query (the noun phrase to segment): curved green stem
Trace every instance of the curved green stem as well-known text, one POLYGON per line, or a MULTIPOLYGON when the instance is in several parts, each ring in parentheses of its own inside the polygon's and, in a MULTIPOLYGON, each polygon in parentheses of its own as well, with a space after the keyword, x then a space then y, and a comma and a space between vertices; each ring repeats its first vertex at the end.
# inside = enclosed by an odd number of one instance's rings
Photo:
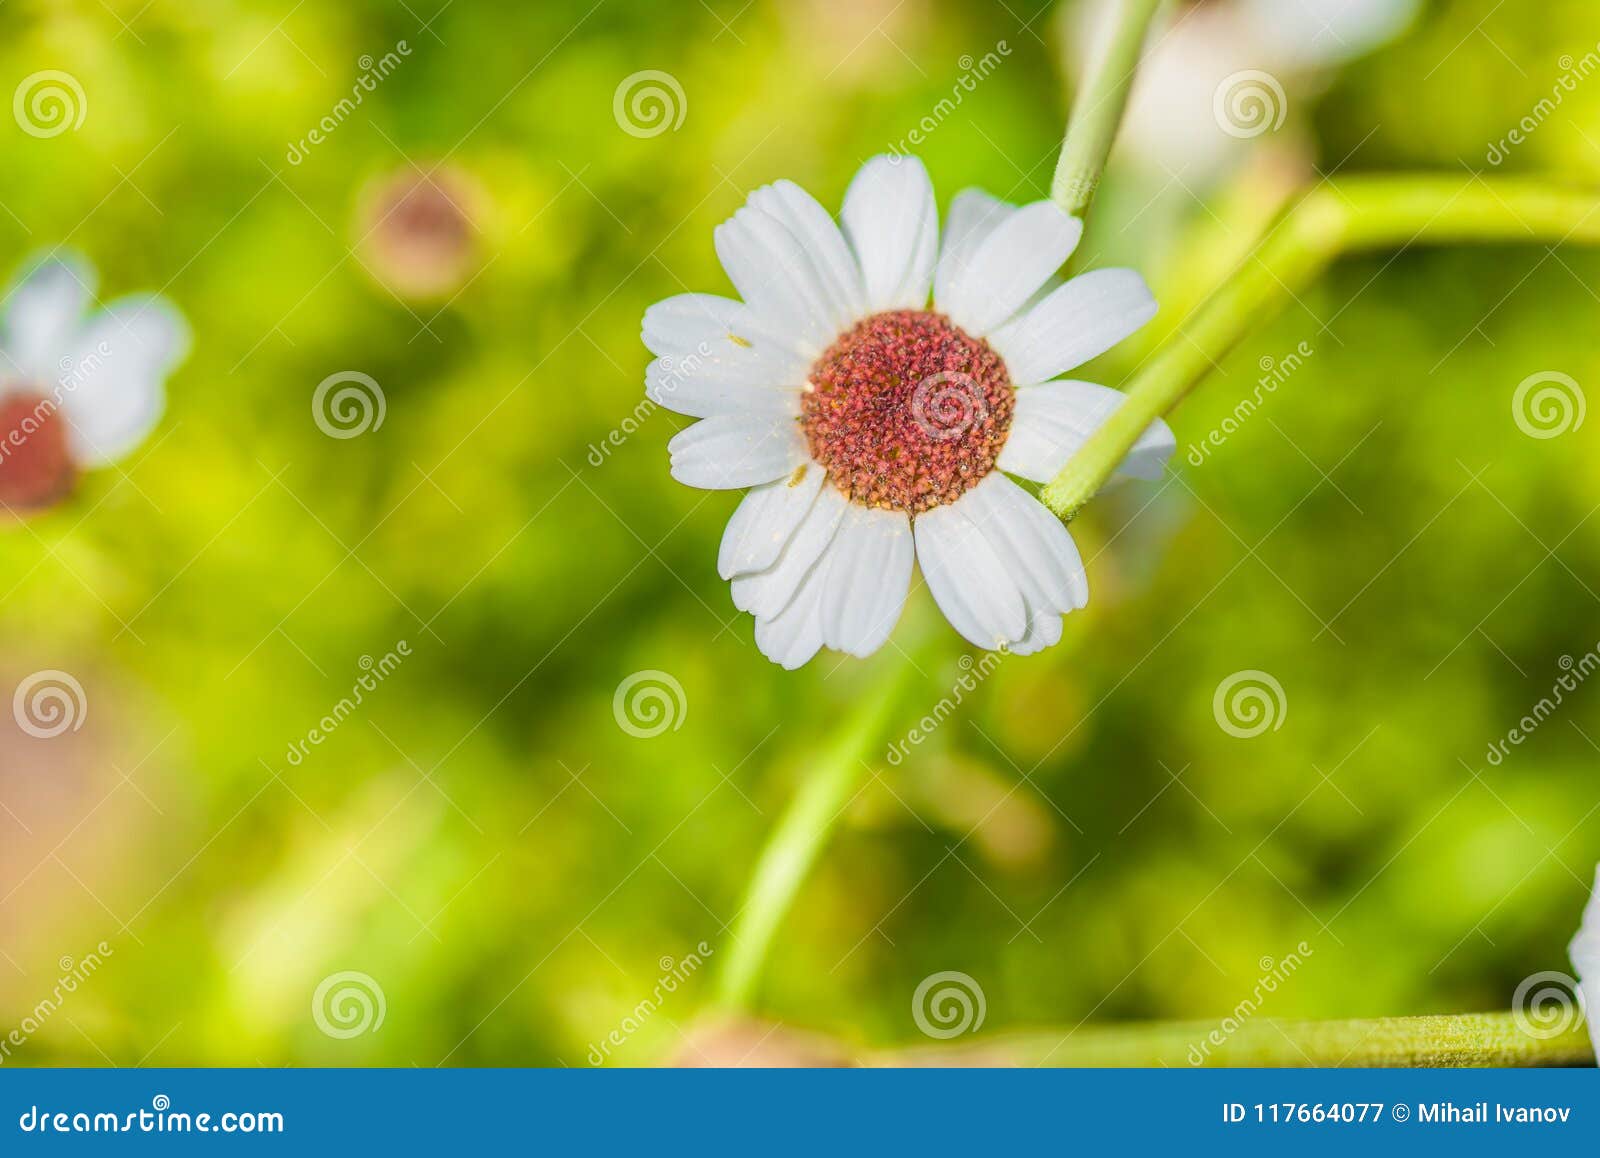
POLYGON ((751 1005, 761 969, 778 928, 833 826, 846 810, 870 770, 868 759, 918 670, 915 660, 905 656, 889 679, 857 708, 815 767, 807 771, 804 782, 771 835, 756 866, 745 899, 731 933, 733 943, 719 977, 718 998, 726 1007, 747 1008, 751 1005))
POLYGON ((1161 0, 1120 0, 1111 41, 1104 55, 1095 64, 1075 100, 1052 185, 1052 200, 1070 215, 1084 217, 1095 194, 1126 105, 1148 27, 1161 0))
POLYGON ((1101 487, 1150 422, 1173 408, 1246 334, 1317 278, 1338 256, 1368 250, 1404 249, 1411 245, 1477 243, 1600 244, 1600 192, 1535 180, 1409 176, 1368 176, 1322 184, 1289 209, 1241 267, 1145 362, 1128 387, 1128 401, 1098 430, 1041 493, 1042 500, 1063 519, 1070 519, 1101 487))
POLYGON ((1108 1067, 1120 1066, 1337 1067, 1406 1067, 1573 1066, 1594 1065, 1595 1053, 1581 1019, 1551 1036, 1535 1036, 1523 1028, 1515 1014, 1504 1012, 1334 1021, 1245 1020, 1227 1034, 1217 1022, 1180 1022, 1032 1032, 957 1045, 920 1047, 871 1055, 867 1064, 902 1066, 1005 1066, 1108 1067))

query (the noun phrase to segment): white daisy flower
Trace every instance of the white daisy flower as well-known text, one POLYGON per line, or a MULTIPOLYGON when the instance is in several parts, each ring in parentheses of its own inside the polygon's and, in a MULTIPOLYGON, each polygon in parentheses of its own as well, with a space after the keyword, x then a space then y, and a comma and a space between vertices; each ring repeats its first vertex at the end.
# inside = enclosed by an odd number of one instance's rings
MULTIPOLYGON (((1176 7, 1169 24, 1158 24, 1148 40, 1117 137, 1122 154, 1158 175, 1175 170, 1187 184, 1214 177, 1247 151, 1245 140, 1271 128, 1290 103, 1323 73, 1394 38, 1411 23, 1420 0, 1187 0, 1176 7), (1218 123, 1217 102, 1231 97, 1245 102, 1232 115, 1249 117, 1249 124, 1224 127, 1218 123)), ((1081 76, 1102 55, 1120 0, 1083 0, 1072 15, 1073 54, 1081 76)))
POLYGON ((1569 946, 1569 956, 1579 979, 1581 1000, 1587 1012, 1587 1023, 1591 1039, 1600 1054, 1600 869, 1597 869, 1595 889, 1584 911, 1579 931, 1569 946))
POLYGON ((65 496, 80 471, 108 465, 126 455, 145 438, 164 412, 164 379, 187 353, 190 336, 181 315, 164 299, 147 295, 123 297, 90 313, 96 281, 93 269, 79 257, 57 256, 42 260, 16 282, 0 307, 0 508, 16 514, 39 509, 65 496))
MULTIPOLYGON (((841 228, 815 199, 787 180, 760 189, 714 234, 718 257, 743 300, 689 293, 655 304, 643 317, 643 342, 657 357, 647 372, 646 394, 656 403, 699 420, 670 441, 672 475, 691 487, 750 490, 728 524, 717 563, 738 608, 754 615, 756 644, 770 659, 793 670, 824 646, 864 657, 885 643, 906 601, 915 559, 939 607, 957 630, 976 646, 1030 654, 1060 639, 1062 615, 1085 605, 1089 591, 1080 555, 1063 524, 1010 476, 1048 481, 1125 398, 1118 390, 1057 377, 1107 350, 1150 320, 1157 307, 1143 280, 1131 270, 1106 268, 1052 284, 1082 234, 1083 224, 1046 200, 1016 207, 973 189, 954 198, 941 250, 933 185, 918 159, 879 156, 865 163, 845 195, 841 228)), ((1120 469, 1125 475, 1158 478, 1176 440, 1159 420, 1146 430, 1120 469)))

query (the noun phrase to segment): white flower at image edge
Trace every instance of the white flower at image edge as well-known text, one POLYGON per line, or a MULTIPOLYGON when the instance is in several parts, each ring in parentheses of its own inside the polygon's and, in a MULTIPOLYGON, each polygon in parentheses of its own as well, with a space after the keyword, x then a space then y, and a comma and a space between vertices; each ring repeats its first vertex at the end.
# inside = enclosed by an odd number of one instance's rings
MULTIPOLYGON (((90 469, 110 464, 130 452, 149 434, 164 412, 164 379, 187 353, 190 333, 180 314, 164 299, 148 295, 126 296, 94 309, 96 276, 89 264, 74 256, 55 256, 38 263, 11 288, 0 310, 0 407, 6 416, 0 436, 25 448, 29 428, 14 430, 24 413, 37 423, 61 423, 58 436, 73 468, 90 469)), ((0 476, 6 472, 5 460, 0 460, 0 476)))
MULTIPOLYGON (((955 197, 942 239, 929 175, 916 158, 875 157, 863 166, 846 192, 840 224, 803 190, 786 180, 759 189, 715 234, 716 253, 742 300, 686 293, 653 305, 644 315, 643 341, 657 357, 647 372, 646 393, 663 407, 700 419, 670 441, 673 478, 708 490, 752 488, 729 521, 717 563, 738 608, 755 616, 755 640, 766 657, 793 670, 825 647, 864 657, 885 643, 907 598, 915 559, 944 616, 972 644, 1026 655, 1059 641, 1062 615, 1086 605, 1089 589, 1080 555, 1063 524, 1008 474, 1042 484, 1054 475, 1126 398, 1116 390, 1059 376, 1112 347, 1154 317, 1157 306, 1141 277, 1129 269, 1096 270, 1059 283, 1054 276, 1079 243, 1083 223, 1046 200, 1016 207, 974 189, 955 197)), ((1156 479, 1176 442, 1159 419, 1143 432, 1118 473, 1156 479)))
POLYGON ((1600 1054, 1600 869, 1597 869, 1595 887, 1584 912, 1579 931, 1569 946, 1569 955, 1578 977, 1590 1036, 1595 1045, 1596 1051, 1600 1054))
MULTIPOLYGON (((1117 153, 1130 157, 1165 183, 1176 180, 1184 186, 1214 177, 1242 154, 1240 136, 1253 137, 1275 127, 1286 99, 1297 101, 1320 75, 1393 39, 1411 24, 1420 6, 1419 0, 1211 0, 1205 4, 1170 5, 1170 19, 1158 22, 1149 37, 1118 133, 1117 153), (1245 101, 1232 115, 1248 118, 1233 136, 1218 122, 1216 108, 1230 80, 1242 86, 1231 94, 1245 101), (1287 85, 1288 95, 1272 85, 1287 85)), ((1083 77, 1104 57, 1122 0, 1082 0, 1072 8, 1067 27, 1076 72, 1083 77)))

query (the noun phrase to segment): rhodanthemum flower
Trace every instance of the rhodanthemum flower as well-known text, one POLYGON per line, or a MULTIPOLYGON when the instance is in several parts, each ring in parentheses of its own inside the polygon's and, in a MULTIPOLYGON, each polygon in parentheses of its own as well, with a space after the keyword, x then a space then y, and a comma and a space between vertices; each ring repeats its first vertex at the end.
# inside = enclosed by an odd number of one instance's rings
MULTIPOLYGON (((1215 177, 1248 151, 1241 142, 1275 130, 1299 98, 1314 90, 1329 70, 1394 38, 1412 22, 1420 0, 1186 0, 1173 7, 1170 21, 1157 24, 1149 38, 1118 134, 1118 152, 1164 179, 1171 173, 1189 187, 1215 177)), ((1068 17, 1067 32, 1073 42, 1069 55, 1081 76, 1102 53, 1119 0, 1082 0, 1068 17)))
MULTIPOLYGON (((758 190, 714 235, 718 257, 743 300, 689 293, 658 303, 645 313, 642 338, 657 358, 647 373, 647 396, 662 406, 701 419, 671 441, 672 476, 691 487, 750 490, 728 524, 717 563, 738 607, 754 615, 756 644, 773 661, 794 669, 825 646, 863 657, 884 644, 902 610, 916 561, 941 611, 976 646, 1029 654, 1060 639, 1062 615, 1085 605, 1089 593, 1083 563, 1066 527, 1008 474, 1038 483, 1050 479, 1125 398, 1118 390, 1058 377, 1111 347, 1153 317, 1157 307, 1142 279, 1129 269, 1098 270, 1053 286, 1053 277, 1079 242, 1083 224, 1048 201, 1013 207, 975 189, 955 197, 942 241, 929 175, 915 158, 876 157, 863 166, 845 195, 841 226, 801 188, 784 180, 758 190)), ((1120 470, 1139 477, 1157 477, 1176 443, 1158 420, 1143 435, 1120 470)))
POLYGON ((146 437, 164 411, 164 379, 188 352, 188 329, 178 312, 162 298, 147 295, 123 297, 92 311, 96 279, 93 269, 77 257, 58 256, 42 260, 16 282, 0 308, 0 508, 15 515, 37 510, 66 496, 81 471, 109 465, 126 455, 146 437))

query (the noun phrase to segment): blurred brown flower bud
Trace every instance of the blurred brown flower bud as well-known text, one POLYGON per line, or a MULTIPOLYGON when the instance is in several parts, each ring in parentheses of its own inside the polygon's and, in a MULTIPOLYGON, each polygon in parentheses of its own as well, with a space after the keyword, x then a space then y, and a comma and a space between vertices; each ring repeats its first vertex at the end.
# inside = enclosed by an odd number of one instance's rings
POLYGON ((402 298, 426 300, 446 297, 461 287, 479 265, 479 223, 484 199, 477 182, 461 169, 443 165, 430 170, 413 166, 371 181, 361 196, 357 220, 357 247, 360 259, 373 276, 402 298))

